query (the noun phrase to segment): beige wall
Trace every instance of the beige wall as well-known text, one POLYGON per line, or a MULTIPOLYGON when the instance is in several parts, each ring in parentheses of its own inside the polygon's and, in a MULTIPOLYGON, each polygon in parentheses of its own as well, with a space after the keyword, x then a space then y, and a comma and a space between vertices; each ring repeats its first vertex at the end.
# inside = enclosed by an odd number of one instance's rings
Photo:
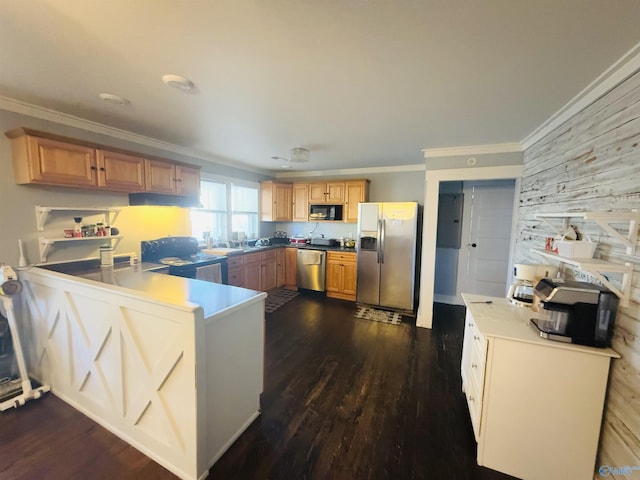
MULTIPOLYGON (((517 232, 516 261, 542 263, 542 258, 530 252, 530 248, 544 248, 544 238, 551 235, 550 230, 539 220, 535 219, 535 213, 584 210, 619 210, 640 209, 640 72, 630 78, 589 106, 525 151, 517 232)), ((597 468, 601 465, 616 467, 640 465, 640 260, 637 244, 634 255, 627 255, 624 247, 593 224, 578 222, 574 219, 573 223, 599 243, 596 257, 615 262, 631 262, 634 268, 630 306, 618 310, 612 347, 623 357, 613 361, 610 375, 607 401, 597 468)), ((619 286, 620 278, 613 274, 610 279, 619 286)), ((567 268, 567 277, 574 277, 573 271, 567 268)), ((536 406, 545 409, 553 406, 536 406)))

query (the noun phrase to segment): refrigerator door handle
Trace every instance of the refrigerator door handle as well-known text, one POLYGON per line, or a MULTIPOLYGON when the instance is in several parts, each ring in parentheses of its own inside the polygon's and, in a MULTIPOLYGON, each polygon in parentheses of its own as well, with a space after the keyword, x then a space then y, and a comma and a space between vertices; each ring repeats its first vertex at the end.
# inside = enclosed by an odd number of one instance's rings
POLYGON ((382 221, 378 219, 377 223, 376 250, 376 254, 377 258, 376 258, 378 265, 381 261, 381 247, 380 243, 381 241, 382 221))
POLYGON ((385 236, 386 224, 386 223, 385 219, 380 221, 381 224, 380 245, 379 249, 380 253, 379 255, 380 259, 379 263, 384 263, 385 236))

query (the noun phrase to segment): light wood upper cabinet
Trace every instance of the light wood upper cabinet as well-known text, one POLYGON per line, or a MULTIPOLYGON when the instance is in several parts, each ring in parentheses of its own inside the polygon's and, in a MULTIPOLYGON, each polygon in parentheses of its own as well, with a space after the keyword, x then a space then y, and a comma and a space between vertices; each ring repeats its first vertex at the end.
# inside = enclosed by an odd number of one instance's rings
POLYGON ((145 160, 145 169, 146 191, 157 193, 174 194, 183 195, 193 197, 199 197, 200 189, 200 173, 199 168, 175 164, 161 160, 145 160))
POLYGON ((144 165, 144 161, 142 158, 126 154, 107 151, 105 150, 97 150, 97 168, 98 166, 97 179, 98 187, 112 190, 130 192, 140 192, 145 190, 144 165))
POLYGON ((292 217, 292 184, 281 183, 270 181, 261 182, 260 195, 261 193, 261 221, 291 221, 292 217))
POLYGON ((199 168, 182 165, 176 165, 176 170, 177 188, 178 194, 191 197, 200 197, 200 170, 199 168))
POLYGON ((309 204, 319 203, 340 204, 344 203, 345 197, 345 182, 324 182, 320 183, 312 183, 308 184, 308 198, 309 204))
POLYGON ((168 162, 157 160, 145 160, 145 169, 146 191, 155 193, 176 194, 177 192, 175 177, 175 165, 168 162))
POLYGON ((12 132, 6 133, 12 140, 13 161, 15 181, 19 184, 28 184, 33 183, 72 186, 77 187, 93 187, 97 186, 96 177, 96 149, 87 146, 70 144, 61 141, 27 135, 11 136, 12 132))
POLYGON ((24 128, 20 128, 5 133, 11 139, 15 182, 19 184, 42 184, 107 190, 133 193, 147 191, 158 193, 178 194, 199 197, 200 183, 199 167, 180 164, 162 160, 149 160, 135 154, 121 151, 115 151, 103 146, 24 128))
POLYGON ((292 221, 304 222, 308 221, 309 206, 308 199, 308 184, 293 184, 292 191, 292 221))
POLYGON ((358 204, 361 202, 367 202, 369 199, 369 180, 355 180, 351 181, 347 181, 345 188, 345 204, 343 214, 343 221, 349 223, 356 223, 358 219, 358 204))

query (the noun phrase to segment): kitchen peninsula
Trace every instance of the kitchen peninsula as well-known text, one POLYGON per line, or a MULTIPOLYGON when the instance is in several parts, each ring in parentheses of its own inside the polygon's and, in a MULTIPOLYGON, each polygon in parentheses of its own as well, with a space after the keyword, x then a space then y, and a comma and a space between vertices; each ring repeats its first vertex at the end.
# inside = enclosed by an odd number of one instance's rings
POLYGON ((28 347, 33 377, 50 386, 53 393, 182 478, 192 480, 205 478, 211 466, 260 413, 259 397, 263 389, 264 319, 264 293, 230 286, 141 271, 139 266, 110 268, 74 276, 41 268, 22 271, 25 328, 31 341, 28 347))

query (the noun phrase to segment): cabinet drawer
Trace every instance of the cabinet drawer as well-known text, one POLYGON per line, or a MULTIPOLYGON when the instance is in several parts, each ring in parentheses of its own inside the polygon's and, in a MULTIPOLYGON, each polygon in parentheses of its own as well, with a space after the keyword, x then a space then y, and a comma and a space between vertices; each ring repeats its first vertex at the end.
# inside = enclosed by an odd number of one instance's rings
POLYGON ((327 262, 332 261, 356 263, 356 254, 348 252, 347 253, 341 252, 335 252, 327 251, 327 262))
POLYGON ((228 257, 227 262, 228 269, 230 270, 234 268, 237 268, 243 265, 243 256, 241 255, 236 255, 238 256, 228 257))
POLYGON ((241 266, 236 268, 228 270, 228 284, 230 285, 242 287, 244 284, 244 271, 241 266))
POLYGON ((261 257, 262 261, 269 260, 275 260, 277 256, 277 250, 275 249, 270 249, 272 250, 268 250, 261 252, 260 251, 261 257))

